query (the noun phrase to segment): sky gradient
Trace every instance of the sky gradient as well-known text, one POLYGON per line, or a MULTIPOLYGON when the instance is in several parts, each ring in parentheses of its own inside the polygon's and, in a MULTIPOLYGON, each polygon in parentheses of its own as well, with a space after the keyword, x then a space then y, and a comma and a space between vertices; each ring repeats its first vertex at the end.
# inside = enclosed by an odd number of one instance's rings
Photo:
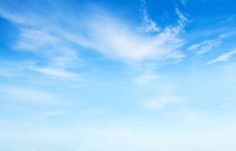
POLYGON ((97 0, 0 0, 0 151, 7 151, 236 151, 236 146, 236 43, 236 1, 231 0, 97 0))

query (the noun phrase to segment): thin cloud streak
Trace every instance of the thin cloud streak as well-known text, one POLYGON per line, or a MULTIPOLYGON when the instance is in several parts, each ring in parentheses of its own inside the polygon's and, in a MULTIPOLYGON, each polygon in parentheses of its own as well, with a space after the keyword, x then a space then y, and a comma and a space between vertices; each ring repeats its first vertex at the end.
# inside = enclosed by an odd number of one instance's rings
MULTIPOLYGON (((15 47, 16 49, 25 50, 32 50, 39 55, 43 55, 45 59, 50 60, 53 64, 52 58, 60 56, 68 57, 64 55, 69 48, 75 56, 79 49, 71 48, 71 45, 76 44, 77 47, 88 48, 100 53, 112 59, 119 59, 126 62, 132 62, 148 60, 173 59, 182 59, 184 56, 180 50, 184 43, 183 39, 179 38, 179 33, 183 27, 179 25, 162 29, 162 31, 157 33, 153 36, 143 33, 139 33, 132 25, 121 20, 114 16, 108 15, 110 12, 101 11, 96 9, 80 19, 80 26, 75 26, 76 21, 81 14, 76 16, 66 16, 70 22, 68 24, 72 25, 70 29, 64 28, 62 24, 49 23, 46 18, 39 18, 38 20, 39 24, 35 23, 29 25, 31 29, 28 28, 28 22, 20 22, 17 20, 24 20, 20 18, 30 18, 31 14, 24 14, 24 16, 17 15, 17 16, 8 12, 8 15, 2 14, 6 18, 14 22, 21 24, 21 35, 15 47), (45 28, 44 25, 47 25, 49 28, 45 28), (58 26, 56 28, 50 28, 50 27, 58 26), (71 32, 72 30, 77 32, 71 32), (63 27, 64 31, 61 30, 63 27)), ((152 30, 157 28, 148 17, 147 11, 144 8, 145 16, 144 18, 148 24, 152 24, 152 30)), ((80 57, 74 57, 74 62, 78 61, 80 57)), ((67 56, 71 59, 71 55, 67 56)))
POLYGON ((146 84, 148 84, 161 78, 160 77, 160 76, 157 75, 153 73, 144 73, 144 74, 136 76, 134 79, 134 82, 141 85, 146 84))
POLYGON ((62 103, 59 98, 55 95, 51 93, 43 91, 37 89, 21 87, 22 86, 2 86, 3 89, 0 92, 0 93, 4 100, 6 100, 3 98, 7 98, 7 100, 11 100, 11 102, 29 104, 36 104, 53 105, 62 103))
POLYGON ((148 13, 147 11, 147 7, 146 0, 141 0, 141 4, 143 19, 145 23, 145 30, 148 32, 159 32, 161 30, 160 27, 158 27, 156 23, 150 18, 148 13))
POLYGON ((224 39, 224 38, 228 37, 229 34, 222 34, 217 37, 217 38, 209 40, 205 40, 202 42, 190 45, 188 48, 188 50, 194 51, 198 54, 196 55, 202 55, 209 52, 210 51, 219 47, 222 43, 224 39))
POLYGON ((78 75, 72 72, 71 72, 61 69, 50 67, 35 67, 31 68, 32 70, 33 71, 49 75, 63 78, 76 78, 78 75))
POLYGON ((184 56, 179 49, 183 44, 185 40, 178 38, 178 29, 175 27, 168 27, 161 32, 156 34, 155 36, 151 36, 140 34, 138 33, 129 26, 122 22, 112 18, 115 18, 107 15, 100 15, 102 16, 97 16, 95 20, 89 21, 90 28, 88 29, 89 33, 93 37, 88 41, 92 41, 91 46, 94 50, 99 52, 111 58, 117 58, 122 60, 126 62, 138 62, 148 60, 160 60, 160 58, 164 59, 182 59, 184 56), (102 31, 100 27, 105 27, 102 31))
POLYGON ((165 95, 161 96, 157 96, 147 100, 146 102, 145 100, 143 105, 144 107, 145 108, 149 110, 156 110, 161 109, 171 104, 176 103, 183 100, 183 98, 179 96, 168 95, 165 95))
POLYGON ((233 50, 228 52, 227 52, 212 60, 206 63, 209 64, 213 64, 219 62, 226 62, 230 60, 230 58, 232 58, 236 53, 236 49, 233 50))

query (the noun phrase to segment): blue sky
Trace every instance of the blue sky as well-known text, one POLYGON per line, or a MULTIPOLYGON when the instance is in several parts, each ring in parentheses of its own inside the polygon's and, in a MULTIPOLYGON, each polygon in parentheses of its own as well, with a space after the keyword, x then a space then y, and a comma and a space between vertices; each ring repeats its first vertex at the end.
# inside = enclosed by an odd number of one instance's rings
POLYGON ((0 0, 0 151, 7 151, 170 151, 236 151, 236 145, 236 92, 236 47, 235 43, 236 35, 236 1, 230 0, 100 0, 40 0, 0 0))

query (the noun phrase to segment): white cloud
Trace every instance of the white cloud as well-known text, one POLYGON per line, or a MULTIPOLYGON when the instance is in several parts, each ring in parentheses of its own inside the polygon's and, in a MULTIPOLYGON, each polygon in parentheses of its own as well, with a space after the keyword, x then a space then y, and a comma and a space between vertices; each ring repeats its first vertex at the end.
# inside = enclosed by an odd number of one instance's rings
POLYGON ((229 60, 232 56, 236 54, 236 49, 234 49, 234 50, 227 52, 212 60, 207 63, 208 64, 212 64, 218 62, 225 62, 229 61, 229 60))
POLYGON ((202 42, 195 44, 190 45, 188 48, 188 50, 196 51, 197 55, 201 55, 206 53, 220 46, 222 42, 223 39, 229 35, 227 34, 222 34, 217 37, 217 38, 209 40, 205 40, 202 42))
POLYGON ((180 0, 182 4, 182 5, 186 6, 188 1, 189 0, 180 0))
MULTIPOLYGON (((128 151, 158 151, 156 150, 165 151, 180 151, 219 150, 221 151, 226 149, 229 151, 233 151, 236 146, 235 143, 235 122, 227 122, 227 117, 223 119, 216 122, 218 125, 214 128, 212 128, 212 117, 205 118, 205 116, 201 116, 204 120, 191 121, 192 123, 177 124, 168 120, 168 125, 166 129, 160 126, 161 124, 157 119, 154 125, 148 123, 150 122, 134 122, 137 123, 145 123, 148 125, 141 125, 145 127, 140 127, 140 125, 125 125, 128 123, 122 122, 114 126, 112 125, 92 128, 90 127, 86 128, 75 126, 68 124, 55 128, 52 125, 50 128, 46 128, 40 124, 34 127, 24 126, 22 132, 22 127, 17 126, 13 129, 9 128, 1 128, 0 133, 0 150, 27 151, 37 150, 44 151, 55 150, 66 151, 70 150, 77 151, 128 151), (227 124, 228 125, 222 124, 222 120, 227 124), (202 124, 206 126, 203 129, 202 124)), ((25 124, 31 125, 28 120, 25 124)), ((153 121, 149 123, 155 122, 153 121)))
POLYGON ((27 72, 25 71, 25 67, 27 67, 33 63, 29 61, 30 62, 12 62, 14 61, 9 62, 5 60, 1 60, 0 63, 0 75, 5 77, 8 78, 20 77, 24 75, 23 73, 27 72))
POLYGON ((36 63, 38 58, 41 59, 37 61, 43 62, 49 66, 57 66, 58 68, 77 67, 81 67, 81 60, 78 54, 78 49, 71 47, 72 43, 79 40, 82 41, 83 39, 76 35, 70 36, 70 30, 63 28, 60 23, 57 23, 48 16, 42 16, 41 12, 44 10, 36 10, 29 13, 26 12, 22 13, 19 9, 18 13, 5 9, 0 8, 0 16, 16 24, 19 30, 19 35, 15 35, 18 36, 14 38, 17 40, 13 43, 12 42, 12 46, 15 50, 24 51, 35 55, 30 59, 35 59, 36 63))
POLYGON ((23 51, 28 51, 37 55, 38 56, 43 57, 44 61, 48 63, 49 65, 53 65, 61 68, 75 66, 80 66, 77 64, 81 63, 77 50, 74 49, 70 47, 70 41, 68 44, 64 37, 58 33, 54 31, 49 31, 41 29, 39 28, 41 27, 35 27, 40 29, 32 29, 27 27, 22 27, 20 36, 18 40, 14 46, 15 49, 23 51))
POLYGON ((36 23, 37 23, 37 19, 32 16, 24 16, 20 14, 16 13, 12 13, 7 10, 3 9, 0 6, 0 16, 6 19, 15 22, 13 23, 22 24, 26 24, 30 25, 28 24, 32 25, 36 23))
POLYGON ((42 53, 46 53, 42 50, 53 45, 56 45, 59 41, 59 39, 45 31, 33 29, 22 29, 21 32, 21 36, 19 40, 18 42, 17 40, 16 46, 15 44, 16 49, 32 51, 42 51, 42 53))
POLYGON ((7 68, 4 67, 4 69, 1 65, 0 72, 0 76, 7 77, 13 77, 17 75, 19 74, 11 69, 7 68))
POLYGON ((141 84, 147 84, 156 80, 160 78, 161 77, 153 73, 145 73, 143 74, 142 74, 134 78, 135 83, 143 85, 141 84))
POLYGON ((59 98, 55 95, 54 94, 39 90, 35 89, 22 87, 16 86, 2 86, 2 88, 0 91, 0 93, 2 97, 3 101, 8 101, 24 103, 31 104, 56 104, 60 102, 59 98))
POLYGON ((30 69, 33 71, 34 71, 49 75, 63 78, 75 78, 77 75, 75 73, 62 69, 60 69, 52 67, 34 67, 30 69))
POLYGON ((46 111, 48 112, 43 112, 42 115, 48 117, 52 117, 65 115, 67 113, 64 111, 46 111))
MULTIPOLYGON (((75 57, 80 49, 71 48, 71 45, 75 45, 79 47, 87 48, 90 50, 96 51, 112 59, 119 59, 126 62, 131 62, 151 60, 180 59, 184 57, 180 50, 181 46, 184 44, 184 40, 179 37, 179 33, 183 27, 179 25, 162 29, 161 31, 151 35, 145 32, 143 33, 138 30, 138 25, 132 25, 112 15, 108 12, 102 11, 98 9, 94 9, 93 11, 87 12, 85 16, 81 14, 73 16, 61 16, 57 18, 58 22, 51 20, 46 16, 40 17, 40 15, 24 14, 23 16, 10 13, 4 17, 12 21, 20 24, 21 34, 18 42, 16 43, 15 47, 19 49, 33 50, 38 56, 43 56, 53 64, 55 60, 51 59, 57 57, 66 58, 61 60, 65 62, 73 60, 74 63, 78 62, 80 58, 75 57), (19 22, 18 20, 24 20, 24 18, 30 18, 33 16, 37 16, 37 20, 35 24, 33 18, 31 23, 23 21, 19 22), (67 18, 67 23, 70 27, 64 26, 62 18, 67 18), (65 55, 70 49, 71 55, 65 55), (78 17, 80 18, 78 22, 78 17)), ((147 13, 145 1, 142 2, 143 7, 144 19, 149 30, 156 31, 160 31, 156 25, 149 17, 147 13)), ((183 16, 179 19, 182 20, 183 16)), ((70 64, 66 65, 70 67, 70 64)))
POLYGON ((159 32, 161 30, 154 21, 150 18, 148 13, 147 10, 146 0, 141 0, 141 4, 143 19, 145 23, 146 28, 145 26, 147 32, 159 32))
POLYGON ((118 20, 113 17, 105 15, 100 15, 102 16, 92 17, 97 19, 89 22, 90 27, 88 31, 89 31, 92 36, 91 40, 91 46, 95 50, 103 54, 108 57, 121 59, 126 62, 150 60, 180 59, 184 57, 182 53, 181 53, 179 49, 183 44, 185 40, 178 38, 178 32, 176 28, 169 27, 154 36, 150 36, 141 34, 136 31, 131 27, 123 22, 118 20), (103 29, 99 28, 103 26, 103 29))
MULTIPOLYGON (((78 73, 73 71, 69 69, 63 68, 64 65, 56 66, 61 62, 59 62, 55 64, 49 64, 52 66, 39 66, 37 61, 31 61, 13 62, 9 62, 5 60, 6 61, 0 62, 1 67, 0 68, 0 76, 1 76, 9 78, 21 77, 25 77, 29 78, 30 77, 26 77, 33 72, 40 73, 49 76, 53 76, 57 78, 60 78, 73 80, 78 79, 82 80, 78 73)), ((58 58, 52 58, 55 59, 60 59, 58 58)))
POLYGON ((176 10, 175 10, 177 15, 179 18, 179 19, 178 23, 181 28, 183 28, 185 25, 189 20, 187 18, 183 13, 184 12, 181 12, 177 7, 176 10))
POLYGON ((144 104, 143 104, 145 108, 149 110, 153 110, 160 109, 169 105, 170 104, 178 102, 183 100, 183 98, 182 97, 169 95, 170 96, 166 95, 162 95, 164 96, 159 96, 148 99, 149 100, 144 101, 144 104))

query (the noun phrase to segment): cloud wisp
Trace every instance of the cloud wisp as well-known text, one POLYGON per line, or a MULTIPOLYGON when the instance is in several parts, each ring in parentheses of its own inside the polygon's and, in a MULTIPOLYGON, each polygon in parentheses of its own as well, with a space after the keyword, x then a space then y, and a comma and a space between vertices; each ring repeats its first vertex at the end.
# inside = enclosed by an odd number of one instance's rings
MULTIPOLYGON (((67 18, 68 24, 72 27, 68 28, 64 27, 62 19, 57 18, 58 22, 53 21, 49 22, 50 18, 45 17, 43 18, 36 14, 18 14, 18 15, 5 11, 1 11, 0 15, 18 24, 21 32, 19 39, 14 47, 19 50, 30 51, 38 55, 45 57, 45 60, 49 60, 52 64, 61 65, 57 62, 55 62, 56 58, 65 58, 60 61, 64 61, 68 68, 73 63, 78 62, 80 49, 90 49, 112 59, 118 59, 127 62, 150 60, 177 59, 183 58, 184 56, 180 50, 181 46, 184 44, 184 40, 179 37, 180 28, 184 28, 180 25, 165 27, 164 29, 160 29, 149 17, 146 8, 145 1, 142 1, 144 19, 148 27, 148 29, 157 32, 153 35, 149 35, 148 33, 143 33, 137 30, 137 26, 124 21, 115 16, 112 15, 108 12, 95 9, 85 15, 86 17, 81 14, 73 16, 61 16, 67 18), (34 18, 30 18, 33 16, 38 16, 37 22, 34 22, 34 18), (32 20, 32 22, 28 22, 25 20, 32 20), (76 48, 71 46, 76 45, 76 48), (80 26, 77 26, 78 22, 80 26)), ((179 12, 180 20, 186 19, 179 12)))
POLYGON ((134 82, 141 85, 150 83, 156 80, 160 79, 160 76, 157 75, 153 73, 145 73, 143 74, 142 74, 134 78, 134 82))
POLYGON ((184 43, 183 39, 178 38, 178 31, 174 28, 169 27, 154 36, 150 36, 139 33, 132 28, 121 21, 114 19, 114 17, 108 16, 103 17, 97 16, 97 21, 92 21, 89 23, 90 27, 88 31, 92 38, 87 41, 92 41, 91 46, 94 50, 99 52, 111 58, 117 58, 122 60, 126 62, 132 62, 148 60, 173 59, 179 59, 183 58, 183 54, 181 53, 179 49, 184 43), (102 31, 100 27, 105 27, 102 31))
POLYGON ((34 67, 30 69, 33 71, 38 72, 44 74, 58 77, 65 78, 72 78, 77 76, 78 78, 78 75, 72 72, 66 70, 60 69, 49 67, 34 67))
POLYGON ((158 27, 156 23, 150 18, 148 13, 147 10, 146 0, 141 0, 141 4, 143 19, 145 24, 145 28, 147 32, 159 32, 161 30, 160 27, 158 27))
POLYGON ((54 94, 43 91, 37 89, 21 87, 22 86, 2 86, 4 89, 1 90, 0 93, 4 101, 4 97, 8 98, 7 99, 7 100, 11 100, 11 102, 29 104, 36 104, 53 105, 62 103, 59 98, 55 95, 54 94))
POLYGON ((196 55, 202 55, 214 49, 219 47, 222 43, 223 39, 227 37, 229 35, 227 34, 222 34, 217 37, 217 38, 209 40, 205 40, 199 43, 193 44, 188 47, 188 50, 194 51, 198 54, 196 55))
POLYGON ((225 62, 229 61, 231 57, 233 57, 236 53, 236 49, 232 49, 234 50, 227 52, 212 60, 206 63, 209 64, 213 64, 219 62, 225 62))
POLYGON ((162 95, 164 96, 159 96, 151 98, 144 102, 144 104, 143 104, 146 109, 151 110, 156 110, 161 109, 171 104, 176 103, 183 100, 183 98, 178 96, 168 95, 162 95))

